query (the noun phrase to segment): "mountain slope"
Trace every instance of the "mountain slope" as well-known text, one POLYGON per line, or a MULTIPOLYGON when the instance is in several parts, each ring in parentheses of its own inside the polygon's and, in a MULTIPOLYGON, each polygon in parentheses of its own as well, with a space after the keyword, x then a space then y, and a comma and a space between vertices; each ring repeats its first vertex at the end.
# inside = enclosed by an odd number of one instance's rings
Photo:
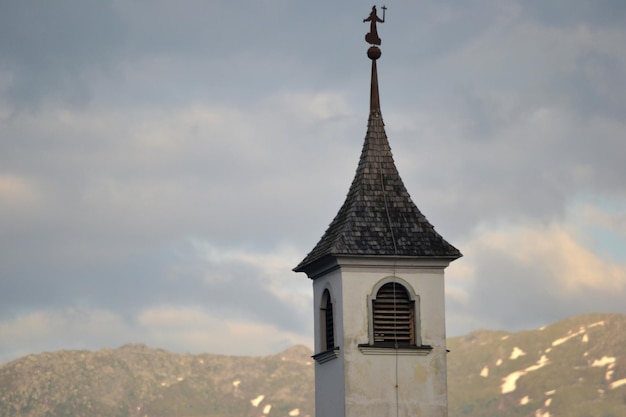
POLYGON ((27 356, 0 367, 0 417, 53 416, 124 416, 254 416, 263 414, 301 416, 313 415, 313 368, 309 350, 301 346, 293 347, 278 355, 256 358, 205 354, 197 355, 179 355, 160 350, 150 349, 143 345, 128 345, 115 350, 87 351, 64 351, 27 356))
POLYGON ((626 416, 626 316, 616 315, 588 315, 561 321, 541 329, 510 334, 502 332, 478 331, 462 337, 449 340, 448 346, 451 351, 448 359, 450 417, 469 416, 526 416, 611 417, 626 416))
MULTIPOLYGON (((264 357, 241 357, 205 354, 197 355, 180 355, 140 345, 127 345, 117 349, 107 349, 96 352, 82 351, 63 351, 27 356, 0 366, 0 417, 50 417, 54 416, 125 417, 178 417, 313 416, 314 394, 312 352, 303 346, 296 346, 276 355, 264 357)), ((463 337, 448 339, 449 417, 557 417, 626 417, 626 315, 587 315, 561 321, 539 330, 512 333, 481 330, 463 337)))

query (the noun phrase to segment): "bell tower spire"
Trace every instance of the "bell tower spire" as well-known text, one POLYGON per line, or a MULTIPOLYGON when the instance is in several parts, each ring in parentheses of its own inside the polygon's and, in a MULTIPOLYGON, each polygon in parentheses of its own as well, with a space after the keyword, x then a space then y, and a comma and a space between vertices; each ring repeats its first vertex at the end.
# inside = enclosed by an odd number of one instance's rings
POLYGON ((306 273, 312 281, 314 294, 316 413, 318 417, 377 417, 385 415, 401 417, 418 416, 447 417, 447 405, 444 287, 444 269, 462 254, 436 231, 412 200, 395 165, 382 118, 378 85, 377 62, 381 55, 377 25, 386 19, 378 17, 375 5, 365 22, 370 22, 370 30, 365 37, 370 46, 366 54, 371 59, 370 110, 364 143, 354 178, 343 204, 317 244, 293 271, 306 273))

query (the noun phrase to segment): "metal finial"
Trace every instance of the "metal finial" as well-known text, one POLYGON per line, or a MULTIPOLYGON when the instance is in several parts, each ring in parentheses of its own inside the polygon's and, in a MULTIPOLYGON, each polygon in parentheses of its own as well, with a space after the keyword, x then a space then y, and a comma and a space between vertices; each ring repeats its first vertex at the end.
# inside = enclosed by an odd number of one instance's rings
POLYGON ((381 45, 381 40, 378 35, 377 30, 377 23, 384 23, 385 19, 385 12, 387 8, 386 6, 382 6, 383 14, 382 20, 377 15, 376 6, 374 5, 371 10, 370 15, 362 22, 370 22, 370 32, 365 35, 365 39, 369 44, 374 45, 381 45))
POLYGON ((370 95, 370 114, 380 114, 380 107, 378 87, 378 82, 376 61, 381 55, 381 51, 378 46, 381 44, 381 40, 378 35, 377 30, 377 23, 384 23, 385 17, 386 6, 382 6, 383 14, 382 20, 377 15, 376 6, 373 6, 370 15, 362 21, 366 22, 370 21, 370 32, 365 35, 365 40, 371 45, 367 52, 368 57, 372 60, 372 69, 370 95))

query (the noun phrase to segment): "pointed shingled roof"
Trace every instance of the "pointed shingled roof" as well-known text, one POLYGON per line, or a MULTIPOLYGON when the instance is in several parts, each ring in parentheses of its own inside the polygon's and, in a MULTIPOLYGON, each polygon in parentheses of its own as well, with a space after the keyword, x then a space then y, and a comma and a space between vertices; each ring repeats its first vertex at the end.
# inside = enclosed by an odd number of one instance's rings
POLYGON ((456 259, 462 256, 460 252, 440 236, 413 202, 403 183, 395 165, 385 130, 379 104, 376 60, 380 55, 379 51, 372 54, 368 53, 372 61, 372 74, 370 104, 370 112, 367 131, 361 155, 354 179, 344 202, 338 213, 316 246, 293 271, 305 273, 309 266, 329 256, 382 256, 456 259))

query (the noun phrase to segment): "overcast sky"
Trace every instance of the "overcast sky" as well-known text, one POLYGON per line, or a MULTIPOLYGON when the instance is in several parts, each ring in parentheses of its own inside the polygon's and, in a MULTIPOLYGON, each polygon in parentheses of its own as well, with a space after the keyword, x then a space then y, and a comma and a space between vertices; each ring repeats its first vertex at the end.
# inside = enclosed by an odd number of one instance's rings
MULTIPOLYGON (((343 202, 358 161, 368 118, 370 65, 365 38, 370 1, 239 0, 0 1, 0 364, 25 354, 62 349, 97 349, 137 342, 178 352, 266 355, 300 342, 312 347, 312 291, 309 279, 290 270, 312 249, 343 202)), ((446 270, 447 329, 452 337, 480 328, 515 330, 537 327, 573 315, 594 312, 626 312, 626 4, 623 0, 561 0, 389 1, 385 24, 379 25, 383 54, 378 63, 382 110, 397 166, 414 201, 440 233, 465 254, 446 270)))

